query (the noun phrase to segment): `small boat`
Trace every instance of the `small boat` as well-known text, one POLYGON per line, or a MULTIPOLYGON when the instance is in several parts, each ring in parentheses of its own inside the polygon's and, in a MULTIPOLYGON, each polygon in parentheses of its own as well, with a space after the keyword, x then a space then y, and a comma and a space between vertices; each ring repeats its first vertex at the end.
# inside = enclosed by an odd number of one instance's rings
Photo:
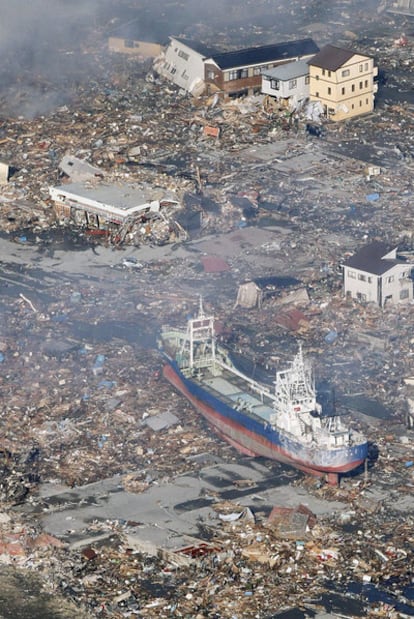
POLYGON ((261 456, 279 461, 311 474, 325 477, 329 484, 338 484, 340 473, 346 473, 360 466, 366 460, 368 449, 367 440, 363 435, 345 426, 340 415, 333 412, 327 416, 318 402, 313 372, 310 362, 304 357, 301 345, 288 370, 277 371, 274 386, 250 378, 237 368, 228 350, 217 342, 214 328, 215 320, 213 315, 205 315, 201 298, 197 317, 188 317, 186 328, 178 329, 163 327, 161 331, 160 345, 165 361, 162 374, 203 416, 219 435, 242 453, 251 456, 261 456))

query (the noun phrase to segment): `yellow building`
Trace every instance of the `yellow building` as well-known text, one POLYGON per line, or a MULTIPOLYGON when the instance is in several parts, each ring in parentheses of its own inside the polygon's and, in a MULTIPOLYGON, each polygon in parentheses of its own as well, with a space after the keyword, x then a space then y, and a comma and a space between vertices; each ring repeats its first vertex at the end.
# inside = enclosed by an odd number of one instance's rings
POLYGON ((324 112, 327 118, 333 121, 340 121, 372 112, 374 107, 374 99, 377 89, 377 85, 374 80, 378 73, 378 68, 374 66, 374 60, 368 56, 349 50, 330 45, 326 45, 321 51, 308 61, 309 66, 310 88, 309 95, 310 101, 319 101, 323 106, 324 112))

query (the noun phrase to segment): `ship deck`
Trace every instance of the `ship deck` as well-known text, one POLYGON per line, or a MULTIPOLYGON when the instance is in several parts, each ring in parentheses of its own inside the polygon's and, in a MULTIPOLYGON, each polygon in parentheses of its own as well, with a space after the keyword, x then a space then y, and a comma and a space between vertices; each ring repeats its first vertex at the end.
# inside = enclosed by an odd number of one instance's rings
POLYGON ((207 370, 203 370, 202 376, 191 378, 206 390, 216 397, 225 402, 230 406, 250 415, 253 417, 260 417, 264 421, 270 423, 271 416, 274 412, 272 405, 272 401, 264 395, 262 401, 261 395, 255 392, 243 379, 236 376, 225 370, 221 376, 214 376, 207 370))

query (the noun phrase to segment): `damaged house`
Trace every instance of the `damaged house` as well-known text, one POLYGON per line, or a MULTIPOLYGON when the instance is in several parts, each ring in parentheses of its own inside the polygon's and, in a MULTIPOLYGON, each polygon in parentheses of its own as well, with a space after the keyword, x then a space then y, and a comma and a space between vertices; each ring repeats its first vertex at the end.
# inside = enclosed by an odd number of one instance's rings
POLYGON ((164 54, 155 60, 153 67, 156 72, 173 82, 178 86, 196 97, 205 94, 219 93, 226 97, 233 97, 260 93, 262 86, 262 72, 288 62, 310 58, 320 50, 311 38, 233 51, 221 52, 208 48, 194 41, 176 37, 170 37, 170 43, 164 54))
POLYGON ((414 265, 399 255, 397 247, 391 248, 383 242, 374 242, 363 247, 346 261, 343 265, 344 287, 345 296, 364 302, 372 302, 382 307, 389 303, 407 303, 413 300, 413 275, 414 265))
POLYGON ((179 202, 175 199, 164 196, 154 195, 154 191, 139 189, 129 185, 110 185, 100 184, 95 186, 85 183, 73 183, 62 186, 49 187, 49 193, 54 205, 55 214, 58 220, 62 222, 72 221, 78 225, 97 230, 116 231, 123 239, 127 233, 137 229, 144 235, 149 237, 152 233, 155 225, 163 237, 169 237, 172 232, 173 225, 169 220, 172 211, 179 207, 179 202))
POLYGON ((59 170, 64 176, 69 178, 74 182, 82 182, 87 180, 91 180, 104 177, 104 171, 92 165, 88 162, 71 155, 65 155, 61 160, 59 164, 59 170))
POLYGON ((211 48, 209 48, 198 42, 178 37, 170 36, 170 42, 165 51, 154 61, 153 68, 158 74, 172 82, 184 90, 196 97, 202 95, 205 89, 204 74, 204 59, 216 51, 211 48))
POLYGON ((293 61, 268 70, 264 70, 262 76, 262 93, 267 96, 264 104, 265 108, 271 110, 274 105, 285 107, 293 110, 297 108, 306 101, 309 95, 309 66, 306 60, 293 61))

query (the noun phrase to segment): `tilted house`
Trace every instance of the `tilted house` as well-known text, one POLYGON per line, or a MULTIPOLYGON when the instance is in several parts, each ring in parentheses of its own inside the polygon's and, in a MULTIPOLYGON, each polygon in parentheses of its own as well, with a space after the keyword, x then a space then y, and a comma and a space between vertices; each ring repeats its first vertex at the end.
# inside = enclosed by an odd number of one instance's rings
POLYGON ((306 100, 309 95, 309 68, 307 60, 299 60, 281 65, 275 68, 263 71, 262 78, 262 93, 276 99, 278 103, 287 107, 295 107, 301 102, 306 100))
POLYGON ((195 96, 199 96, 205 91, 204 74, 204 61, 206 57, 217 51, 193 40, 170 36, 170 42, 165 51, 155 61, 153 67, 155 71, 181 88, 195 96))
POLYGON ((363 247, 343 264, 344 292, 346 296, 365 302, 372 302, 382 307, 389 303, 407 303, 413 299, 413 279, 414 265, 399 257, 397 247, 391 248, 383 242, 374 242, 363 247))
POLYGON ((197 42, 182 38, 171 36, 169 45, 164 53, 154 61, 154 70, 180 87, 195 96, 206 94, 220 93, 225 96, 238 96, 257 93, 261 93, 262 77, 262 71, 294 60, 308 59, 319 50, 312 39, 307 39, 228 52, 220 52, 215 49, 209 48, 197 42))
POLYGON ((259 47, 255 47, 217 54, 205 59, 205 80, 207 93, 221 92, 226 96, 232 97, 260 93, 262 86, 262 73, 270 69, 292 61, 310 58, 320 50, 312 39, 308 38, 300 40, 259 47))
POLYGON ((309 61, 310 88, 309 95, 310 101, 319 101, 323 106, 325 116, 332 121, 340 121, 372 112, 374 108, 374 99, 377 89, 377 85, 374 80, 378 73, 378 68, 374 66, 374 60, 363 54, 331 45, 327 45, 309 61))

